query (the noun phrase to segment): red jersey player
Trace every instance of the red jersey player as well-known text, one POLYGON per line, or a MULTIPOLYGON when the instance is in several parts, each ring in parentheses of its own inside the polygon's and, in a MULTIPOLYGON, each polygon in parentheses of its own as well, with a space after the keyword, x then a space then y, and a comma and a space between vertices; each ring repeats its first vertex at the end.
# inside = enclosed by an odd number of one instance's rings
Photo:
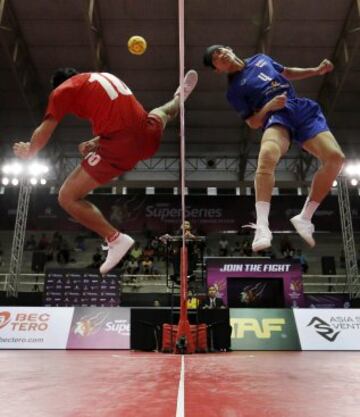
MULTIPOLYGON (((100 268, 101 274, 105 274, 115 267, 135 242, 130 236, 120 232, 107 221, 99 210, 85 198, 90 191, 131 169, 141 160, 150 158, 159 148, 160 140, 167 123, 178 115, 180 87, 177 89, 171 101, 147 113, 124 82, 110 73, 79 73, 73 68, 58 69, 52 78, 53 91, 50 95, 48 105, 43 122, 35 129, 29 142, 18 142, 14 144, 13 149, 16 156, 22 159, 31 159, 46 145, 57 125, 66 114, 72 113, 91 122, 96 137, 79 145, 79 151, 85 157, 82 162, 66 179, 59 192, 59 204, 77 221, 107 240, 109 248, 107 258, 100 268)), ((184 77, 184 100, 190 95, 196 85, 198 77, 196 71, 190 69, 184 77)))

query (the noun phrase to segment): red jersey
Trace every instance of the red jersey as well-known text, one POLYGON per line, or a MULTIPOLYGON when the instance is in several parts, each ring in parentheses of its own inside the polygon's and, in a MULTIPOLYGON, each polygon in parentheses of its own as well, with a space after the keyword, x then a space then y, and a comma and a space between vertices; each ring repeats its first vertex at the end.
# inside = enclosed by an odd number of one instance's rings
POLYGON ((119 131, 131 129, 138 129, 139 125, 142 125, 146 119, 147 115, 143 107, 136 99, 126 84, 112 74, 106 73, 81 73, 70 78, 57 87, 50 95, 45 117, 51 116, 59 122, 67 114, 71 113, 81 118, 88 119, 91 123, 95 135, 104 135, 119 131))

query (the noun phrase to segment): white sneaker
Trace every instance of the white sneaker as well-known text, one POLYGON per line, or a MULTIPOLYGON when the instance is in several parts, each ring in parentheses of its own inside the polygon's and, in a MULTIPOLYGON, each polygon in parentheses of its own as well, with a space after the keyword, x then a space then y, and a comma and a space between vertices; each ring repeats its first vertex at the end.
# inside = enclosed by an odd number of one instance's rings
POLYGON ((300 214, 290 219, 290 221, 293 225, 299 235, 308 243, 310 247, 314 247, 315 245, 315 241, 312 235, 313 235, 315 229, 313 224, 308 220, 301 218, 300 214))
POLYGON ((260 224, 261 225, 251 223, 251 224, 243 226, 241 227, 246 228, 250 228, 255 229, 255 234, 254 239, 252 243, 252 249, 255 253, 256 252, 263 250, 269 247, 271 247, 272 235, 272 234, 268 226, 260 224))
MULTIPOLYGON (((189 70, 184 77, 184 101, 187 99, 195 87, 198 81, 198 73, 194 70, 189 70)), ((179 86, 174 94, 174 96, 179 95, 180 93, 180 86, 179 86)))
POLYGON ((100 267, 100 271, 101 275, 105 275, 118 264, 128 251, 134 244, 134 240, 129 236, 125 234, 121 233, 114 241, 108 244, 108 253, 105 261, 100 267))

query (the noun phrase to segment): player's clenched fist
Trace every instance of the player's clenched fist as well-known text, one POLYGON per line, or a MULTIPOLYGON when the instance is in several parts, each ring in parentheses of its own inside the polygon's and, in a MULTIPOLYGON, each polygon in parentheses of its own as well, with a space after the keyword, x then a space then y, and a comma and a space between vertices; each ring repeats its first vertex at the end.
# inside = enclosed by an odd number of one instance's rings
POLYGON ((13 145, 13 151, 16 157, 17 157, 24 160, 29 159, 33 156, 33 152, 31 150, 31 143, 29 142, 18 142, 13 145))

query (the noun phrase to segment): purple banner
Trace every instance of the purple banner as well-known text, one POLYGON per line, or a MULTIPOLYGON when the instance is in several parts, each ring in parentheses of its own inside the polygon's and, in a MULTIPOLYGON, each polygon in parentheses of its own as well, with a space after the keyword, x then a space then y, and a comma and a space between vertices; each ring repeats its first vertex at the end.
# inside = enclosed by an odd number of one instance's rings
POLYGON ((130 349, 130 308, 84 308, 76 308, 74 313, 67 344, 67 349, 130 349))
MULTIPOLYGON (((301 267, 300 263, 283 260, 274 260, 259 258, 241 258, 209 257, 206 260, 208 286, 215 286, 218 290, 219 295, 227 305, 230 300, 237 296, 238 306, 251 306, 258 307, 262 305, 256 305, 256 301, 263 299, 266 304, 270 297, 282 296, 280 301, 283 302, 283 307, 305 307, 305 302, 304 297, 301 267), (240 292, 234 295, 228 293, 228 287, 240 292), (232 285, 231 280, 237 281, 237 286, 232 285), (278 293, 282 290, 282 294, 278 293)), ((281 307, 280 303, 277 307, 281 307)))

